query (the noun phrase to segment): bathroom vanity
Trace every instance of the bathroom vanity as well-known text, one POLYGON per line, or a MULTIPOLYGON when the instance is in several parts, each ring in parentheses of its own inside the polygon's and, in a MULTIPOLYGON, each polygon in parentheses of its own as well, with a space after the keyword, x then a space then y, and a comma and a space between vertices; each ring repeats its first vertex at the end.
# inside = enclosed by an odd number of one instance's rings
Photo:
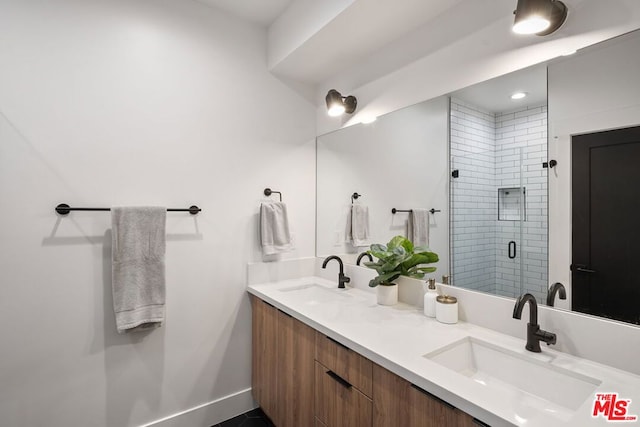
POLYGON ((469 415, 370 360, 336 340, 308 326, 284 311, 253 295, 251 299, 253 314, 253 368, 252 387, 255 399, 261 406, 263 410, 277 426, 393 426, 470 426, 483 424, 469 415))
MULTIPOLYGON (((462 321, 454 325, 446 325, 424 316, 418 307, 404 303, 389 307, 377 306, 374 293, 358 288, 337 289, 337 282, 314 276, 253 284, 249 286, 253 313, 253 397, 277 426, 472 426, 476 425, 574 426, 608 425, 602 416, 591 416, 597 394, 616 392, 621 397, 640 403, 640 377, 631 373, 566 354, 545 346, 542 353, 531 353, 524 349, 524 331, 520 339, 462 321)), ((636 416, 637 408, 632 406, 628 414, 636 416)))

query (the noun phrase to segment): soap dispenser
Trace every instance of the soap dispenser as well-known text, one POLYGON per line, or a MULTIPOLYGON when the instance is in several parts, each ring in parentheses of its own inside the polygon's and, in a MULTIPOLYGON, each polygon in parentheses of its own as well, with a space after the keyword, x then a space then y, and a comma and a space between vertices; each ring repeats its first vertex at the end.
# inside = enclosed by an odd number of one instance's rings
POLYGON ((424 314, 429 317, 436 317, 436 299, 438 295, 436 290, 435 279, 431 278, 427 280, 428 286, 427 291, 424 296, 424 314))

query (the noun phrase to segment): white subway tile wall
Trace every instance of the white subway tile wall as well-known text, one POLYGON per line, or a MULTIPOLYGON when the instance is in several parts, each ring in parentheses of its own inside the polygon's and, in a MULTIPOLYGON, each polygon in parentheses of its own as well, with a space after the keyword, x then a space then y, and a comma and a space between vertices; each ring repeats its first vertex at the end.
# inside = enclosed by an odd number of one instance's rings
POLYGON ((542 166, 547 160, 547 105, 525 107, 512 111, 494 114, 456 99, 451 99, 451 170, 459 170, 459 177, 452 180, 451 192, 452 204, 452 274, 455 285, 505 296, 514 297, 520 294, 520 262, 523 270, 523 289, 533 294, 539 302, 545 302, 547 286, 547 170, 542 166), (525 186, 526 212, 521 239, 518 221, 498 221, 498 189, 525 186), (508 258, 508 245, 511 240, 516 242, 516 259, 508 258))

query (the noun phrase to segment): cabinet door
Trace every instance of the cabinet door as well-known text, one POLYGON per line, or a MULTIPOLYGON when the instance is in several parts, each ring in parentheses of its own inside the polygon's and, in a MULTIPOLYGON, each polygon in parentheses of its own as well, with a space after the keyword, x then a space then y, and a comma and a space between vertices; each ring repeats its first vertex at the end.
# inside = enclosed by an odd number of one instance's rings
POLYGON ((349 383, 335 373, 316 361, 315 370, 315 409, 317 421, 316 425, 322 425, 328 427, 367 427, 372 425, 372 401, 349 383))
POLYGON ((373 366, 373 427, 402 426, 410 426, 411 415, 410 387, 410 383, 402 378, 375 364, 373 366))
POLYGON ((251 295, 252 311, 252 391, 254 399, 260 406, 267 416, 275 423, 279 425, 277 413, 277 328, 278 312, 276 308, 251 295))
POLYGON ((314 413, 313 409, 314 393, 313 381, 314 375, 315 330, 283 312, 278 311, 278 366, 277 370, 278 380, 278 423, 275 424, 279 427, 290 427, 313 426, 314 422, 314 413))
POLYGON ((472 417, 456 408, 385 369, 374 364, 373 371, 373 382, 374 410, 373 423, 374 427, 400 426, 413 427, 470 427, 475 425, 472 417))

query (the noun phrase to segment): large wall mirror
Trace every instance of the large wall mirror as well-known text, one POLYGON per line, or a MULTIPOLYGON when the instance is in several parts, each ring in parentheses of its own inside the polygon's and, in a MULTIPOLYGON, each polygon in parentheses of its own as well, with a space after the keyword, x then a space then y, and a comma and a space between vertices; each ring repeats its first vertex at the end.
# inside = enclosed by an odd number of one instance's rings
POLYGON ((546 302, 548 286, 556 281, 565 284, 567 300, 556 300, 554 306, 640 325, 640 276, 632 270, 640 256, 640 228, 634 220, 640 198, 638 173, 640 137, 622 135, 622 142, 604 143, 591 147, 587 158, 601 160, 603 170, 595 170, 587 181, 604 182, 593 177, 606 175, 608 184, 586 190, 587 201, 576 202, 575 184, 585 180, 571 174, 581 170, 575 157, 585 146, 583 135, 640 126, 640 30, 566 56, 388 114, 371 124, 353 126, 317 138, 317 255, 341 254, 348 263, 368 247, 354 245, 347 232, 347 217, 354 202, 368 207, 370 224, 369 243, 385 243, 390 236, 407 233, 407 209, 435 209, 429 216, 429 246, 441 256, 435 278, 448 274, 455 285, 511 298, 530 291, 542 305, 546 302), (573 225, 587 215, 587 224, 598 224, 599 229, 576 230, 573 225), (625 166, 611 167, 621 162, 608 157, 621 151, 625 166), (527 97, 514 101, 510 97, 516 91, 527 92, 527 97), (601 203, 597 191, 617 195, 601 203), (605 150, 600 147, 620 146, 620 150, 605 150), (608 211, 628 214, 607 216, 608 211), (584 249, 585 242, 599 242, 584 249), (585 208, 571 209, 578 202, 585 208), (361 195, 352 201, 353 192, 361 195))

